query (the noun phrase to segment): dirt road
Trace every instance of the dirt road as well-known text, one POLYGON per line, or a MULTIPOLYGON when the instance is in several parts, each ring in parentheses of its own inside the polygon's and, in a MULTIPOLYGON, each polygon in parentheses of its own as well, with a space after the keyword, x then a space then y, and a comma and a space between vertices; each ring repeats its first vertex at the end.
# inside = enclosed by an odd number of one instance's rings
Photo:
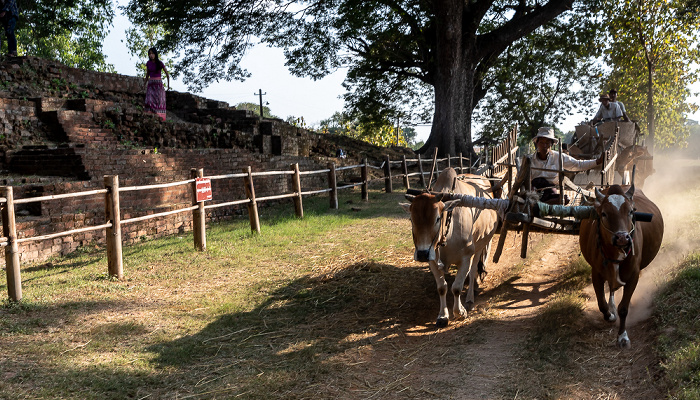
POLYGON ((665 282, 669 274, 684 256, 700 247, 699 224, 688 225, 689 212, 695 219, 700 213, 696 203, 699 167, 692 167, 692 174, 678 175, 678 165, 665 169, 657 164, 657 175, 648 181, 644 192, 661 207, 666 224, 665 244, 652 265, 645 269, 631 306, 628 329, 632 344, 632 350, 621 350, 616 347, 617 324, 604 321, 597 307, 591 285, 569 295, 585 303, 581 315, 574 315, 559 325, 557 320, 548 321, 547 306, 555 299, 570 292, 567 282, 579 267, 578 236, 531 234, 528 259, 520 259, 520 235, 509 233, 501 262, 488 266, 489 274, 477 299, 477 310, 464 320, 451 322, 447 328, 436 330, 432 323, 438 308, 434 284, 428 275, 423 284, 430 289, 422 294, 422 302, 407 304, 412 308, 397 331, 375 340, 371 338, 353 354, 347 354, 343 397, 352 398, 549 399, 623 399, 650 400, 664 398, 663 375, 653 349, 655 333, 650 319, 652 296, 665 282), (548 336, 547 329, 561 333, 548 336), (550 337, 559 337, 549 344, 550 337))

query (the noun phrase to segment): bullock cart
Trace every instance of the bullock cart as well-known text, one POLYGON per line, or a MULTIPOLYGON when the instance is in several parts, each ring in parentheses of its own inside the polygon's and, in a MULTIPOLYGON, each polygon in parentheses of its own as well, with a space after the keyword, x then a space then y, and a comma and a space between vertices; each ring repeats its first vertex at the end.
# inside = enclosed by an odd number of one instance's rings
MULTIPOLYGON (((647 176, 653 173, 653 158, 649 153, 644 145, 640 144, 641 138, 639 128, 636 122, 609 121, 593 125, 584 124, 576 126, 574 134, 566 147, 569 154, 578 159, 596 159, 604 148, 612 154, 617 155, 614 169, 619 175, 618 184, 628 182, 630 178, 625 178, 625 174, 629 174, 635 164, 637 168, 636 184, 641 187, 647 176), (608 145, 612 138, 616 138, 615 146, 611 149, 608 145)), ((578 184, 586 184, 585 179, 588 174, 578 174, 574 182, 578 184)))
MULTIPOLYGON (((591 180, 591 172, 571 172, 561 169, 562 161, 559 170, 554 170, 558 175, 560 202, 557 206, 539 202, 539 194, 532 190, 530 177, 535 169, 532 165, 530 156, 523 156, 519 166, 513 163, 512 153, 508 152, 493 162, 491 166, 480 169, 477 173, 490 175, 492 180, 500 180, 503 191, 508 197, 504 199, 495 198, 488 201, 481 199, 467 199, 448 193, 439 193, 444 200, 462 199, 465 206, 480 208, 497 209, 502 219, 499 238, 493 257, 494 263, 499 261, 508 230, 522 232, 521 257, 526 258, 530 232, 539 232, 574 235, 578 235, 582 220, 594 217, 591 206, 595 199, 595 188, 606 188, 614 183, 617 162, 620 155, 620 127, 625 126, 624 145, 634 142, 634 138, 630 139, 630 127, 634 129, 634 123, 611 123, 607 122, 591 129, 605 130, 592 137, 599 141, 585 141, 585 136, 574 137, 574 142, 594 152, 587 154, 576 153, 580 158, 598 158, 603 152, 603 162, 601 166, 594 169, 599 175, 598 179, 591 180), (515 179, 511 179, 511 171, 517 168, 515 179), (584 187, 581 182, 586 182, 584 187)), ((650 217, 641 214, 638 220, 642 221, 650 217)), ((562 144, 558 154, 562 155, 562 144)), ((411 190, 409 194, 420 193, 411 190)))

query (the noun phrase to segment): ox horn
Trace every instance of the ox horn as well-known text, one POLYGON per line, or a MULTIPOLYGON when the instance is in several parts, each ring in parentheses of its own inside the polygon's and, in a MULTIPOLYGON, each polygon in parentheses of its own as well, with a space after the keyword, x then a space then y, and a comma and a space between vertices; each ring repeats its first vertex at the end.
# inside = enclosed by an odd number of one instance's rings
POLYGON ((415 196, 410 194, 405 194, 405 197, 408 201, 412 203, 415 198, 415 196))
POLYGON ((625 198, 626 197, 631 200, 633 197, 635 190, 635 183, 636 168, 636 164, 634 164, 632 170, 631 186, 625 194, 625 198))
POLYGON ((605 196, 596 186, 595 191, 596 198, 598 202, 602 202, 605 197, 605 196))
POLYGON ((435 195, 434 196, 434 200, 436 203, 439 202, 443 201, 445 194, 443 193, 439 193, 435 195))

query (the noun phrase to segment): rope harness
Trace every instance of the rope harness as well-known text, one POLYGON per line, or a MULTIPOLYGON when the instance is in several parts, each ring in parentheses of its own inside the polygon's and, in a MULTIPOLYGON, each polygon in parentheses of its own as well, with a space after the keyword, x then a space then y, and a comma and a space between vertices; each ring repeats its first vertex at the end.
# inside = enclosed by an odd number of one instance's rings
POLYGON ((634 257, 634 234, 636 230, 636 219, 633 212, 632 221, 632 227, 627 233, 630 239, 627 245, 623 246, 613 245, 617 248, 624 254, 624 257, 620 260, 608 258, 603 249, 603 245, 601 228, 614 236, 616 233, 604 225, 600 219, 600 217, 596 218, 596 222, 598 227, 597 232, 597 244, 603 258, 603 268, 606 268, 610 263, 616 266, 617 281, 622 285, 626 284, 619 279, 619 264, 627 258, 631 253, 634 257))
MULTIPOLYGON (((446 214, 444 228, 444 232, 443 230, 443 226, 441 223, 440 235, 440 239, 436 244, 436 248, 439 247, 443 247, 445 246, 451 223, 452 215, 453 210, 451 210, 447 212, 443 212, 443 215, 446 214)), ((442 220, 442 215, 441 218, 442 220)))

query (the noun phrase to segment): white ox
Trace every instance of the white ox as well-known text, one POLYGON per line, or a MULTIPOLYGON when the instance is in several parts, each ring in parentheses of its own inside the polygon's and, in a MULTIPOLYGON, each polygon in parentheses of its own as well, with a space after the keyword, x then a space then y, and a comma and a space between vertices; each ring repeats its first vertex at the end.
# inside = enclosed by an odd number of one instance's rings
MULTIPOLYGON (((466 317, 467 311, 461 302, 461 296, 467 275, 469 280, 466 302, 468 310, 474 309, 474 290, 478 273, 485 272, 485 263, 488 257, 492 238, 496 230, 498 217, 496 211, 479 209, 460 206, 460 200, 444 202, 434 195, 426 193, 415 196, 405 195, 411 203, 399 203, 411 216, 413 238, 415 249, 414 260, 421 262, 428 262, 435 279, 440 300, 440 309, 436 324, 437 328, 447 326, 449 319, 449 312, 446 302, 447 285, 445 274, 449 265, 456 265, 458 270, 451 288, 454 296, 453 314, 455 318, 466 317)), ((462 180, 456 179, 458 175, 453 168, 447 168, 439 176, 432 190, 436 192, 452 192, 474 196, 491 198, 489 181, 478 175, 464 175, 466 179, 462 180)))

